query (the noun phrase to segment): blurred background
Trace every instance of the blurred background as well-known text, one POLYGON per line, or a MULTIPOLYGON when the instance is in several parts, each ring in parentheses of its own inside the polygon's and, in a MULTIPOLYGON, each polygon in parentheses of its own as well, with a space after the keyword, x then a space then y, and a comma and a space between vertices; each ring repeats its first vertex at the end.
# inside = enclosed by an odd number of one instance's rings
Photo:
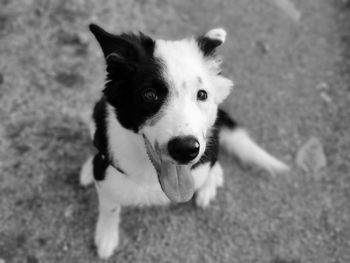
POLYGON ((228 33, 227 43, 218 51, 224 58, 224 74, 234 79, 236 87, 223 106, 231 115, 244 124, 258 142, 293 168, 290 174, 276 177, 239 167, 233 159, 221 154, 220 159, 225 169, 225 186, 219 190, 217 198, 207 210, 198 209, 192 203, 154 208, 125 208, 122 214, 120 249, 108 262, 228 262, 311 263, 350 262, 350 53, 350 3, 344 0, 192 0, 138 0, 122 1, 64 0, 60 1, 36 0, 0 0, 0 263, 17 262, 99 262, 93 246, 93 236, 97 211, 97 202, 94 187, 82 188, 77 184, 80 165, 93 149, 84 120, 101 91, 104 83, 104 61, 99 47, 87 28, 89 23, 94 22, 115 33, 139 30, 156 38, 175 39, 202 33, 214 27, 224 27, 228 33))

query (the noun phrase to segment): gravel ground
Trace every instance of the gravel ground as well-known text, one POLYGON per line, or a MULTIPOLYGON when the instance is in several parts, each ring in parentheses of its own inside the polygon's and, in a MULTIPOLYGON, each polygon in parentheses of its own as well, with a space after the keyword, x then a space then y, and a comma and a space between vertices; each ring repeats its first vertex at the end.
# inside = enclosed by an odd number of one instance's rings
POLYGON ((267 174, 241 168, 229 157, 222 154, 220 158, 225 168, 226 185, 219 191, 216 201, 206 210, 197 209, 192 203, 160 208, 127 208, 122 212, 121 241, 120 249, 108 262, 228 262, 311 263, 350 262, 350 66, 350 3, 344 0, 293 0, 301 16, 296 17, 276 4, 278 0, 193 0, 107 1, 79 0, 52 1, 40 0, 1 0, 0 5, 0 234, 0 262, 99 262, 93 247, 93 230, 97 213, 96 196, 93 188, 83 189, 78 186, 78 175, 81 164, 92 149, 83 119, 101 90, 104 78, 102 54, 87 28, 89 22, 94 21, 115 32, 140 30, 153 36, 172 39, 201 33, 218 25, 226 28, 229 34, 226 45, 219 50, 225 60, 224 72, 235 80, 236 88, 223 106, 248 128, 259 143, 293 167, 290 174, 273 178, 267 174), (295 165, 295 152, 312 137, 318 138, 322 145, 327 159, 327 167, 313 173, 305 172, 295 165))

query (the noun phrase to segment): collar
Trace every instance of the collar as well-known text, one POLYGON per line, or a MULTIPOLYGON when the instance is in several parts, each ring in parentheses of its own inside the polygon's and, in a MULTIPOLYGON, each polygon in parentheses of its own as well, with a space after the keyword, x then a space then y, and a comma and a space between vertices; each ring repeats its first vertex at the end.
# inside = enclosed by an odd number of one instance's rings
POLYGON ((119 167, 110 161, 108 159, 104 154, 101 154, 101 156, 102 160, 106 161, 108 164, 109 165, 111 166, 119 172, 125 175, 127 174, 119 167))

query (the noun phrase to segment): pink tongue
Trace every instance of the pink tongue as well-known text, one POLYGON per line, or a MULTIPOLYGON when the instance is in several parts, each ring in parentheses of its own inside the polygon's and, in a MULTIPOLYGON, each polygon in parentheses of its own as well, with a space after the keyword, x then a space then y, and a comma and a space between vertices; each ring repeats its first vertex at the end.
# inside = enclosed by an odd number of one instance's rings
POLYGON ((161 162, 161 167, 160 172, 158 176, 162 189, 169 199, 174 202, 184 202, 189 201, 192 197, 194 193, 194 184, 192 175, 189 166, 183 165, 175 165, 171 163, 167 162, 161 162))
POLYGON ((148 139, 144 136, 145 145, 146 147, 147 153, 151 161, 157 172, 160 184, 163 191, 171 201, 176 202, 185 202, 191 199, 194 193, 194 184, 192 175, 190 170, 190 166, 182 165, 175 165, 171 163, 160 160, 148 139))

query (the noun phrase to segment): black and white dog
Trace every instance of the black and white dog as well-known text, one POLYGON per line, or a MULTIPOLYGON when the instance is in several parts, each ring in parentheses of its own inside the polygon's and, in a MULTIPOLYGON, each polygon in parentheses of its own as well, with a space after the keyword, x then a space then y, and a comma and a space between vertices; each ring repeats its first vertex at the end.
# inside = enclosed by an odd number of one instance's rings
POLYGON ((98 253, 101 258, 109 258, 118 245, 119 235, 120 210, 122 206, 149 205, 162 205, 171 202, 186 202, 194 196, 196 205, 206 207, 216 194, 216 188, 223 185, 223 171, 217 159, 219 144, 243 162, 253 164, 272 173, 287 171, 288 167, 262 149, 223 111, 217 107, 228 95, 233 85, 232 81, 222 76, 220 68, 221 60, 215 53, 215 49, 225 41, 226 32, 220 28, 211 30, 202 36, 175 41, 155 40, 141 33, 137 35, 131 34, 112 35, 96 25, 91 25, 90 29, 101 46, 107 65, 107 80, 102 97, 95 106, 90 127, 94 144, 98 151, 96 155, 88 159, 82 167, 80 181, 83 186, 95 181, 99 202, 99 214, 95 236, 98 253))

